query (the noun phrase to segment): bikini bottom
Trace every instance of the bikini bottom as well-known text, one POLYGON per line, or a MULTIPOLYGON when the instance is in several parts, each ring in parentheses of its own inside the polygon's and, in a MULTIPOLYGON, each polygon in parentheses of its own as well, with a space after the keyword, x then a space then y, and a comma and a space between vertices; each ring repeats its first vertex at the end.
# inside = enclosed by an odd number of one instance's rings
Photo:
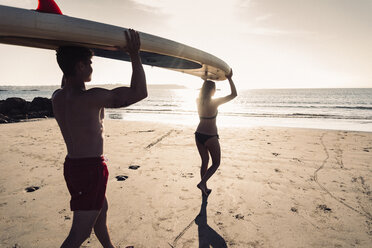
POLYGON ((197 132, 195 132, 195 137, 196 141, 202 144, 203 145, 205 145, 205 142, 211 138, 215 137, 219 138, 220 137, 216 134, 217 135, 210 135, 204 134, 197 132))

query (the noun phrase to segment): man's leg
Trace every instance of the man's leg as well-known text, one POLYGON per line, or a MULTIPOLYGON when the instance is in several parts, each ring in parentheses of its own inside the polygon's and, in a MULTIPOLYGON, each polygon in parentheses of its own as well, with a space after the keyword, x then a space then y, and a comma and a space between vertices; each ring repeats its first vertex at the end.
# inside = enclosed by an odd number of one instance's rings
POLYGON ((61 247, 62 248, 78 248, 90 235, 93 227, 100 213, 100 211, 96 210, 89 211, 85 211, 77 210, 79 211, 74 211, 73 216, 73 220, 71 229, 69 234, 65 241, 63 243, 61 247))
POLYGON ((113 244, 111 242, 108 231, 107 224, 107 217, 108 205, 106 197, 105 198, 104 204, 98 217, 96 221, 94 226, 94 230, 95 234, 100 242, 104 248, 114 248, 113 244))

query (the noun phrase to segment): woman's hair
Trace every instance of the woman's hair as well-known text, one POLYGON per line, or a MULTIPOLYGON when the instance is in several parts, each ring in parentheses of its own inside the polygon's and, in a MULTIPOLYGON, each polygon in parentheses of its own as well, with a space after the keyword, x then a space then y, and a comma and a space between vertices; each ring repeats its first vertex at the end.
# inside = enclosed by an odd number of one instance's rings
POLYGON ((63 46, 58 48, 56 56, 57 56, 57 61, 59 65, 65 76, 73 76, 75 73, 75 65, 79 62, 84 62, 89 60, 92 58, 93 54, 92 50, 89 49, 84 47, 72 46, 63 46))
POLYGON ((215 82, 214 82, 210 80, 205 80, 203 84, 201 90, 200 89, 199 99, 203 102, 209 98, 211 97, 211 92, 216 89, 215 82))

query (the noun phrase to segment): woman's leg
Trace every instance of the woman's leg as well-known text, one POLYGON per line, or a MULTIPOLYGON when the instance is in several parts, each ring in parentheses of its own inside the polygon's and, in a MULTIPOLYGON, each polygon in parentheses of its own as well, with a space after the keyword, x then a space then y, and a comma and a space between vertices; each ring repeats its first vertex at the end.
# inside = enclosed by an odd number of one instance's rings
POLYGON ((212 159, 212 164, 203 177, 201 183, 206 185, 207 182, 211 176, 215 173, 218 168, 220 164, 220 160, 221 156, 220 146, 219 142, 218 137, 213 137, 206 141, 206 147, 210 154, 212 159))
POLYGON ((208 167, 209 160, 209 156, 207 148, 202 144, 195 140, 196 141, 196 145, 198 149, 201 159, 201 168, 200 172, 201 178, 202 179, 207 171, 208 167))
MULTIPOLYGON (((205 175, 207 171, 208 167, 209 160, 209 156, 207 148, 202 144, 197 141, 199 140, 194 140, 196 141, 196 145, 198 149, 201 159, 201 167, 200 172, 201 180, 205 175)), ((202 183, 200 182, 197 186, 203 193, 207 195, 208 189, 206 183, 202 183)))

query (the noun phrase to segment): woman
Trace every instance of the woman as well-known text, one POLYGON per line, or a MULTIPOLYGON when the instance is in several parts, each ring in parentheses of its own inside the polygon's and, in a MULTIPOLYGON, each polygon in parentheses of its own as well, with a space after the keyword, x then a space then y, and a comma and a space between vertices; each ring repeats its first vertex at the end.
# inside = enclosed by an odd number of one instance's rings
POLYGON ((201 190, 204 195, 208 196, 212 192, 207 186, 207 181, 216 171, 220 164, 220 158, 221 156, 219 140, 216 123, 216 119, 218 112, 218 106, 227 102, 233 99, 238 95, 232 79, 232 69, 231 72, 226 76, 230 85, 231 93, 224 97, 213 99, 212 98, 216 90, 214 81, 205 81, 201 89, 199 97, 197 100, 198 111, 200 122, 196 130, 195 135, 196 144, 202 161, 200 170, 201 180, 197 187, 201 190), (212 165, 208 169, 209 153, 212 159, 212 165))

